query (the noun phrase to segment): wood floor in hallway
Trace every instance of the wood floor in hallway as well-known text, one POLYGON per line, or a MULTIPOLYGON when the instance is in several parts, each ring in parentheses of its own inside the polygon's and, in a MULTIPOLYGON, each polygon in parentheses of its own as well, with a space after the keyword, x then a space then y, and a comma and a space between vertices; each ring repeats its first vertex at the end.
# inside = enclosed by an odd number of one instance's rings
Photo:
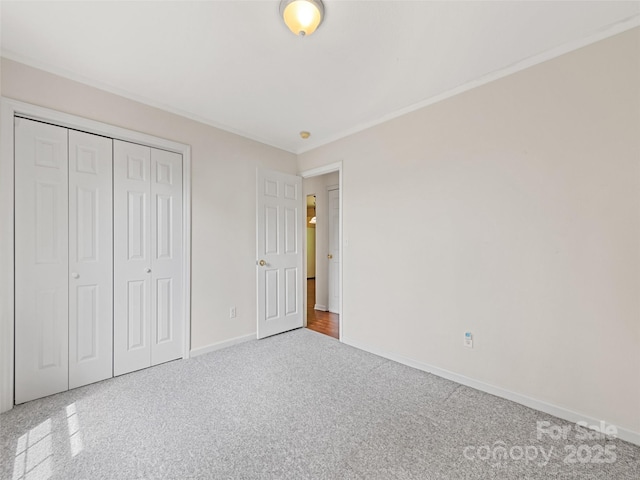
POLYGON ((326 335, 339 339, 339 315, 334 313, 316 310, 314 309, 315 301, 315 279, 307 279, 307 328, 326 335))

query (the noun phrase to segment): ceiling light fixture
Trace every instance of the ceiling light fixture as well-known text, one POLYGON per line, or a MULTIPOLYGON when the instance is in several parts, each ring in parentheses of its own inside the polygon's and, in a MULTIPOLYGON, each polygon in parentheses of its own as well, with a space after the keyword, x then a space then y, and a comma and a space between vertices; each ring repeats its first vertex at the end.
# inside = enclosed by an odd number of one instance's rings
POLYGON ((300 137, 305 140, 309 138, 311 134, 307 131, 301 131, 300 133, 300 137))
POLYGON ((281 0, 280 5, 280 14, 288 28, 295 34, 302 36, 310 35, 315 31, 322 21, 324 16, 324 7, 321 0, 281 0))

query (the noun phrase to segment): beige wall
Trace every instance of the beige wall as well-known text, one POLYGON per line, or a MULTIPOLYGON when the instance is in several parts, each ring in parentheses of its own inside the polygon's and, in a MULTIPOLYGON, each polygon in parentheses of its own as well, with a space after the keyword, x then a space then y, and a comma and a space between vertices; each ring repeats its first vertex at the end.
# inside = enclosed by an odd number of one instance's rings
POLYGON ((137 131, 191 145, 192 153, 192 348, 199 348, 240 336, 256 332, 255 241, 256 167, 263 167, 290 173, 295 173, 295 156, 281 150, 151 107, 11 61, 2 59, 1 94, 7 97, 137 131), (229 307, 237 305, 237 318, 229 319, 229 307))
POLYGON ((316 195, 316 215, 317 219, 316 228, 316 234, 315 253, 316 257, 315 270, 315 279, 316 297, 315 304, 319 306, 325 311, 328 307, 328 262, 327 257, 329 246, 329 233, 328 229, 329 211, 328 192, 326 187, 340 184, 338 171, 327 174, 303 179, 303 192, 305 196, 312 195, 316 195))
POLYGON ((640 433, 640 29, 626 32, 298 156, 299 172, 343 159, 344 280, 343 301, 343 339, 444 369, 640 433), (463 348, 463 334, 467 329, 474 333, 474 349, 463 348))

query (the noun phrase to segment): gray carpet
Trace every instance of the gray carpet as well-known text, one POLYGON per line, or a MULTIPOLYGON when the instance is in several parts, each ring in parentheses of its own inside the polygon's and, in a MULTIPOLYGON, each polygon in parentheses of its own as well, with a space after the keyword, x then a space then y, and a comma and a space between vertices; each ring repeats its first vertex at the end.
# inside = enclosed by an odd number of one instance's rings
POLYGON ((401 479, 640 479, 640 448, 616 439, 576 440, 574 426, 554 417, 343 345, 334 339, 303 329, 259 341, 253 341, 184 361, 173 362, 18 406, 0 417, 1 478, 17 480, 48 479, 401 479), (573 428, 567 439, 537 438, 537 421, 573 428))

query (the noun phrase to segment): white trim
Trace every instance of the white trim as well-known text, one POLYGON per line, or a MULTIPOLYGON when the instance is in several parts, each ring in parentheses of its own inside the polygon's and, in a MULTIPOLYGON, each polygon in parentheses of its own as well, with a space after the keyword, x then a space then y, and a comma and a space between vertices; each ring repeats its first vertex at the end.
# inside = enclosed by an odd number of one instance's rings
MULTIPOLYGON (((349 339, 341 338, 342 342, 353 347, 435 375, 472 388, 512 401, 536 410, 546 413, 571 422, 585 421, 591 425, 597 425, 603 420, 562 407, 515 392, 434 366, 391 352, 363 343, 349 339)), ((618 438, 636 445, 640 445, 640 433, 616 426, 618 438)), ((605 420, 608 425, 613 423, 605 420)))
POLYGON ((330 173, 337 171, 341 172, 342 168, 342 161, 337 162, 321 166, 298 173, 303 178, 308 178, 322 175, 330 173))
POLYGON ((190 257, 191 237, 191 219, 190 210, 191 188, 191 149, 188 145, 45 108, 0 96, 0 221, 2 236, 0 240, 0 334, 0 409, 0 413, 9 410, 13 407, 14 389, 13 367, 14 357, 14 285, 13 281, 14 263, 14 243, 13 239, 14 199, 13 169, 14 159, 14 116, 17 115, 95 134, 179 153, 183 158, 183 243, 183 289, 185 297, 183 313, 184 317, 184 333, 183 358, 188 358, 190 354, 191 318, 191 261, 190 257))
POLYGON ((390 113, 371 121, 365 122, 314 142, 308 139, 302 147, 285 146, 253 134, 163 103, 152 100, 140 95, 133 94, 124 90, 74 73, 70 71, 52 66, 6 50, 0 50, 0 56, 19 63, 86 85, 168 112, 208 125, 224 131, 239 135, 257 142, 277 148, 298 155, 322 146, 443 100, 458 94, 509 75, 554 58, 631 29, 640 26, 640 15, 635 15, 607 27, 586 37, 569 42, 480 77, 447 91, 390 113))
POLYGON ((120 140, 149 146, 182 154, 184 158, 190 155, 190 149, 188 145, 164 139, 143 133, 115 126, 73 115, 11 99, 6 97, 0 97, 1 101, 6 103, 9 108, 13 109, 14 114, 68 128, 75 129, 120 140))
MULTIPOLYGON (((341 252, 339 268, 340 296, 339 334, 339 339, 341 342, 343 338, 344 322, 344 310, 343 301, 344 297, 343 292, 344 292, 343 269, 345 254, 344 244, 343 240, 344 236, 343 211, 343 162, 339 161, 300 172, 299 174, 303 179, 322 175, 338 171, 339 179, 338 187, 341 193, 339 197, 339 243, 341 247, 341 252)), ((305 290, 304 301, 306 306, 307 296, 306 289, 306 282, 304 286, 305 290)), ((324 307, 324 312, 329 310, 321 305, 315 305, 314 309, 321 310, 317 307, 324 307)), ((306 277, 306 260, 304 263, 304 273, 306 277)), ((306 307, 305 308, 305 316, 306 314, 306 307)))
POLYGON ((285 147, 267 139, 243 130, 235 128, 217 121, 156 101, 150 99, 142 95, 133 94, 125 90, 79 75, 67 70, 58 68, 41 62, 35 61, 28 57, 20 55, 4 50, 0 50, 0 56, 12 61, 85 85, 161 110, 216 128, 220 130, 241 136, 245 138, 295 154, 295 150, 289 147, 285 147))
POLYGON ((308 141, 300 148, 285 146, 250 133, 147 98, 77 74, 67 70, 58 68, 6 50, 0 50, 0 55, 5 58, 86 85, 168 112, 277 148, 298 155, 398 117, 438 102, 450 97, 541 63, 636 27, 640 26, 640 15, 635 15, 607 27, 586 37, 571 41, 520 61, 506 67, 477 78, 457 87, 406 107, 395 111, 371 121, 362 123, 325 138, 317 141, 308 141))
POLYGON ((183 317, 184 321, 183 340, 183 346, 182 350, 184 359, 190 358, 191 342, 191 147, 187 144, 183 154, 183 212, 183 233, 182 237, 183 251, 183 317))
POLYGON ((508 66, 474 79, 454 88, 428 98, 419 102, 389 113, 373 120, 356 125, 343 131, 315 141, 311 140, 307 141, 302 148, 298 149, 294 152, 298 155, 331 143, 354 134, 441 101, 475 88, 518 72, 586 46, 636 27, 640 26, 640 15, 636 15, 616 23, 586 37, 569 42, 541 53, 524 59, 508 66))
POLYGON ((191 357, 195 357, 222 349, 242 343, 249 341, 256 340, 256 333, 254 333, 247 335, 231 338, 231 339, 212 344, 207 346, 194 349, 190 352, 191 357))
POLYGON ((14 271, 14 174, 13 145, 14 139, 13 130, 14 120, 13 109, 4 102, 0 101, 0 413, 9 410, 13 407, 14 391, 14 271))
POLYGON ((324 311, 328 311, 328 310, 327 306, 320 304, 315 304, 314 306, 314 310, 324 311))

